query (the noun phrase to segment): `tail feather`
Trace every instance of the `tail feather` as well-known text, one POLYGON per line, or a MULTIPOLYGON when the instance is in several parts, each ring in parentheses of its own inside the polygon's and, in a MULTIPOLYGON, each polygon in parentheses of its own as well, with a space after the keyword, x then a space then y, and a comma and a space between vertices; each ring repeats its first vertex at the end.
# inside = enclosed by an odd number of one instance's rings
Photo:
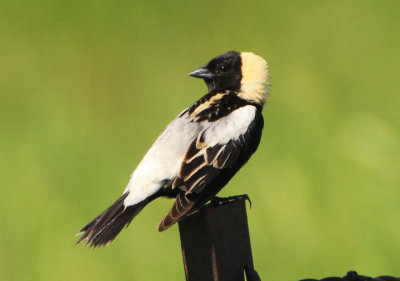
POLYGON ((192 208, 196 201, 192 201, 185 196, 185 194, 181 193, 179 194, 178 194, 174 203, 170 211, 169 212, 160 223, 158 229, 159 233, 167 229, 186 215, 192 208))
POLYGON ((118 200, 92 221, 80 230, 77 235, 83 234, 76 244, 86 241, 86 245, 93 247, 103 246, 112 242, 125 226, 128 226, 135 216, 146 206, 149 201, 145 200, 134 205, 125 207, 124 202, 125 198, 128 196, 129 192, 127 192, 122 196, 118 200))

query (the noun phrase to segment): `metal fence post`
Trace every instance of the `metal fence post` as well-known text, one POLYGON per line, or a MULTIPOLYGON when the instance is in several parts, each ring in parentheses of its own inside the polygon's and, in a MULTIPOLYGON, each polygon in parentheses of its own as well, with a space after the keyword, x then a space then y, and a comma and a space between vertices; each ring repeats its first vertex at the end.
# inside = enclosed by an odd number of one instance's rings
POLYGON ((187 281, 245 281, 245 274, 248 281, 256 281, 260 279, 254 269, 252 257, 245 202, 248 196, 238 196, 232 198, 221 204, 209 204, 203 207, 196 213, 179 222, 179 227, 184 265, 186 278, 187 281))

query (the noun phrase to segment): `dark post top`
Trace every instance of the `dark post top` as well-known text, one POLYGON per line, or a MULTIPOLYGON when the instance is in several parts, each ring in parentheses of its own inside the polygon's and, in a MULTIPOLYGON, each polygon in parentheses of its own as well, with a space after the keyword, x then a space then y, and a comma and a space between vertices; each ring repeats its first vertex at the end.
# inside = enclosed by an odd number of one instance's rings
POLYGON ((179 227, 186 280, 191 281, 245 281, 244 276, 245 272, 248 281, 260 281, 258 274, 254 271, 248 226, 245 201, 249 198, 246 195, 227 198, 218 198, 209 204, 200 209, 197 213, 191 215, 179 222, 179 227))

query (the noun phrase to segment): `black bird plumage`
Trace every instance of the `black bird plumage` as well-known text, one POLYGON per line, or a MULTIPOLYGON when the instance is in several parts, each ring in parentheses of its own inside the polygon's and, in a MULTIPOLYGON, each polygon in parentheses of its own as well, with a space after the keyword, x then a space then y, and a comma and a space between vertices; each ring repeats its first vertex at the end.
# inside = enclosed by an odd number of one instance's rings
POLYGON ((159 231, 163 231, 181 219, 193 213, 216 195, 248 160, 256 150, 260 142, 264 121, 261 113, 268 91, 269 86, 267 65, 264 59, 252 53, 231 51, 214 58, 207 64, 188 75, 203 79, 209 89, 208 93, 182 112, 168 125, 144 157, 134 172, 126 189, 119 199, 91 222, 81 229, 82 235, 77 243, 84 241, 91 246, 100 246, 110 243, 133 219, 148 203, 161 196, 176 198, 171 209, 159 225, 159 231))

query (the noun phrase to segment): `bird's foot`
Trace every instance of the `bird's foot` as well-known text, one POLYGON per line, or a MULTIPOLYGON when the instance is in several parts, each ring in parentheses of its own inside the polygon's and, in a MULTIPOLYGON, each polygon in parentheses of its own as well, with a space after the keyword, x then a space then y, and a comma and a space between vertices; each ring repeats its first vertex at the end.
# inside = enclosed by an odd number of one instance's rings
POLYGON ((244 195, 239 195, 226 197, 222 197, 214 196, 212 200, 211 198, 210 204, 215 206, 219 206, 234 202, 234 201, 244 199, 249 201, 250 207, 251 209, 252 204, 250 199, 248 195, 246 194, 242 194, 244 195))

